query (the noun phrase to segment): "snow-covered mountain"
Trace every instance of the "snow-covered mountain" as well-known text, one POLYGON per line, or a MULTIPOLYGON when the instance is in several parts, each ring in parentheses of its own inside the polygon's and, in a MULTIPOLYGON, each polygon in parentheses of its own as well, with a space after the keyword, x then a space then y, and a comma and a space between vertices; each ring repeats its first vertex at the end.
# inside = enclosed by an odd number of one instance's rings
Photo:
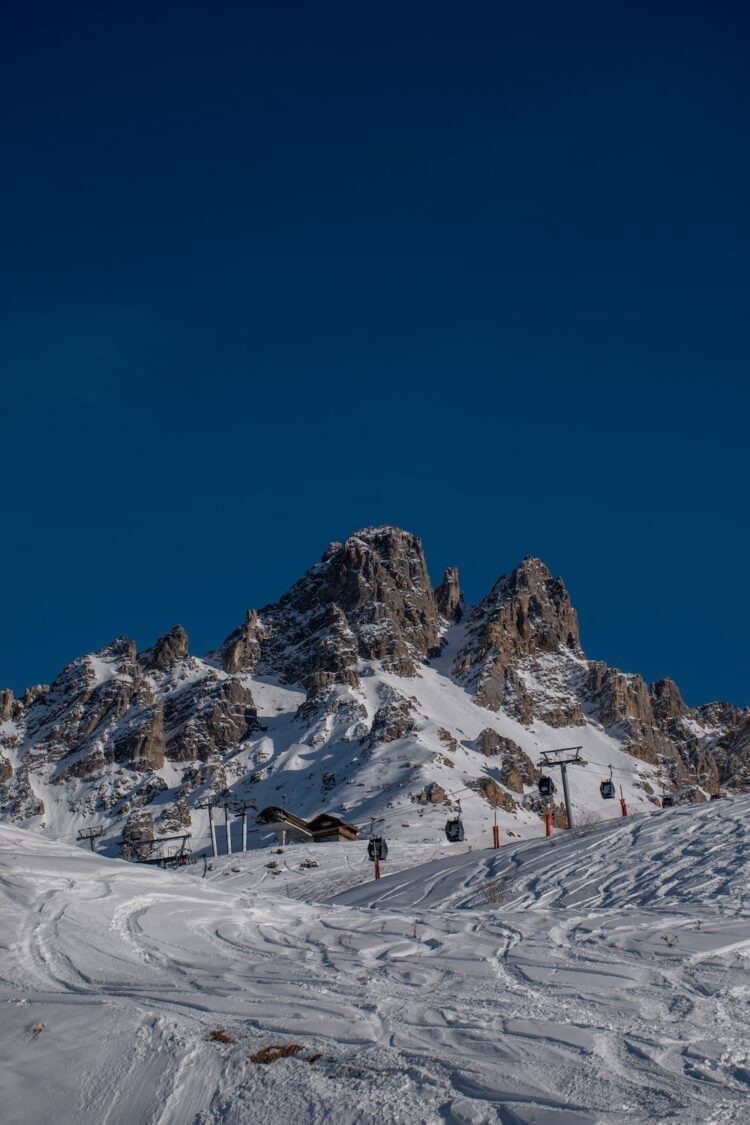
MULTIPOLYGON (((619 802, 601 800, 598 785, 610 773, 633 811, 654 808, 663 790, 688 789, 700 800, 721 785, 740 789, 750 783, 750 711, 719 703, 688 709, 673 681, 652 684, 584 656, 576 615, 563 583, 537 559, 526 558, 473 608, 464 604, 455 567, 433 589, 420 540, 393 526, 363 529, 328 551, 277 603, 247 612, 243 624, 203 659, 190 654, 186 633, 179 625, 142 653, 125 637, 66 666, 52 685, 30 687, 20 699, 0 691, 0 817, 62 839, 72 839, 80 827, 103 825, 102 850, 117 855, 120 843, 185 829, 198 849, 207 842, 205 798, 226 793, 259 806, 279 805, 305 816, 329 810, 359 824, 380 816, 387 834, 418 842, 438 839, 447 809, 460 799, 469 838, 486 844, 495 814, 507 835, 538 835, 541 809, 536 784, 540 751, 578 745, 588 766, 571 770, 573 808, 588 818, 620 815, 619 802)), ((555 821, 564 824, 562 807, 556 807, 555 821)))

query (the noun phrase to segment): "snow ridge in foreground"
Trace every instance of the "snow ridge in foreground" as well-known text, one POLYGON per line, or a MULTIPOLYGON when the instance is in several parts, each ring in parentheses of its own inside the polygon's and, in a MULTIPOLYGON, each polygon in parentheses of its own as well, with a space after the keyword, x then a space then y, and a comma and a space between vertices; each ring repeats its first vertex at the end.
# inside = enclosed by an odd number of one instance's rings
POLYGON ((749 797, 608 824, 580 839, 562 836, 507 845, 497 853, 460 850, 415 869, 405 867, 414 853, 395 849, 387 870, 403 869, 375 884, 359 844, 254 852, 217 861, 208 878, 150 870, 92 855, 14 828, 0 827, 0 938, 4 951, 0 981, 3 1120, 10 1125, 43 1121, 115 1123, 322 1122, 501 1122, 746 1121, 750 1094, 748 850, 749 797), (249 1057, 276 1044, 300 1050, 271 1064, 253 1063, 249 1057), (212 1029, 221 1029, 232 1042, 208 1041, 212 1029), (321 863, 318 869, 299 866, 309 856, 321 863))

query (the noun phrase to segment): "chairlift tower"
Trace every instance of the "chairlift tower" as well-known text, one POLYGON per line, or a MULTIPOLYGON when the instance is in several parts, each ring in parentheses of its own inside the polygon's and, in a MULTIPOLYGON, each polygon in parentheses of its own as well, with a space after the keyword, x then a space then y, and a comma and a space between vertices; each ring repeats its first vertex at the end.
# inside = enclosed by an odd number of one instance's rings
POLYGON ((210 797, 205 800, 196 804, 195 808, 202 809, 207 809, 208 814, 212 853, 213 858, 218 857, 218 853, 216 833, 216 826, 214 820, 214 808, 219 807, 224 803, 221 798, 210 797))
POLYGON ((584 766, 588 764, 581 756, 582 746, 574 746, 551 751, 542 751, 542 760, 537 763, 538 767, 543 769, 560 768, 568 828, 572 830, 573 822, 567 774, 567 765, 579 765, 584 766))
POLYGON ((105 830, 104 826, 96 826, 78 830, 77 839, 78 841, 87 840, 90 845, 91 851, 95 852, 94 840, 102 836, 103 836, 105 830))
POLYGON ((258 807, 255 803, 237 799, 233 805, 235 813, 239 815, 241 819, 241 852, 247 852, 247 811, 251 808, 258 812, 258 807))

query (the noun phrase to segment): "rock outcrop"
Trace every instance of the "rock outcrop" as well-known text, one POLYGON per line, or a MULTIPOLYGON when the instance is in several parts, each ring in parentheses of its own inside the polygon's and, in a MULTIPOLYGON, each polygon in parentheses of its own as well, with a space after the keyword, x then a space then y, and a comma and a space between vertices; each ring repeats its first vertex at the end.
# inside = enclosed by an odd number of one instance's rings
POLYGON ((438 611, 445 620, 456 623, 462 619, 464 607, 463 597, 459 582, 458 568, 454 567, 448 567, 445 572, 441 583, 435 592, 435 599, 438 611))
POLYGON ((155 645, 138 656, 138 662, 142 671, 159 671, 166 672, 173 668, 177 663, 186 659, 189 651, 188 636, 182 626, 178 625, 158 639, 155 645))
POLYGON ((564 651, 582 656, 577 618, 562 580, 553 577, 540 560, 528 557, 509 575, 501 577, 490 592, 469 616, 466 643, 457 656, 453 674, 472 691, 477 702, 491 710, 499 710, 505 703, 507 673, 523 659, 564 651))
POLYGON ((517 807, 517 803, 506 790, 490 777, 481 777, 467 782, 467 787, 475 790, 494 808, 501 808, 507 811, 512 811, 517 807))
POLYGON ((20 709, 12 691, 9 689, 0 690, 0 722, 8 721, 18 716, 20 709))
MULTIPOLYGON (((358 659, 383 661, 399 675, 414 675, 420 663, 439 652, 445 622, 430 582, 420 539, 391 526, 360 530, 343 543, 332 543, 319 562, 276 603, 248 614, 245 624, 229 636, 217 654, 225 670, 264 670, 282 676, 287 682, 302 682, 323 671, 338 677, 356 665, 358 659)), ((440 588, 444 607, 455 615, 461 605, 456 573, 440 588)))

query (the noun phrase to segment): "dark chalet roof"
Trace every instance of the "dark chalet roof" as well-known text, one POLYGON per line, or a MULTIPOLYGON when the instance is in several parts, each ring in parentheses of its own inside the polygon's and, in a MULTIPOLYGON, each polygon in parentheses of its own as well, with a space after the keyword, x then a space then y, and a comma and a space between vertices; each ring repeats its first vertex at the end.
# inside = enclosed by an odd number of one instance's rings
POLYGON ((283 822, 315 835, 331 835, 340 833, 353 838, 358 838, 358 828, 339 817, 329 813, 322 813, 307 821, 278 806, 269 806, 260 811, 257 818, 258 824, 277 824, 283 822))
POLYGON ((358 828, 340 818, 328 813, 322 813, 307 822, 310 830, 314 832, 325 829, 341 828, 358 835, 358 828))
POLYGON ((259 824, 267 824, 281 821, 285 821, 292 825, 300 828, 304 830, 310 830, 307 821, 284 809, 278 806, 268 806, 262 810, 258 815, 257 820, 259 824))

